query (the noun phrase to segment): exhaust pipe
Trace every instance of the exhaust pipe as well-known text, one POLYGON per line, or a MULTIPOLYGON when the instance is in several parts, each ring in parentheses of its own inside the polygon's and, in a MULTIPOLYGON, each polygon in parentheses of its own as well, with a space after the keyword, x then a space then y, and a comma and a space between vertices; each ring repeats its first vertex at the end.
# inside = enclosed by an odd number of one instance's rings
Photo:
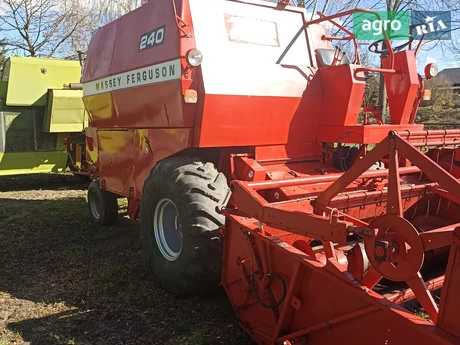
POLYGON ((83 88, 83 87, 82 83, 71 83, 69 84, 64 84, 63 87, 67 89, 74 90, 82 90, 83 88))

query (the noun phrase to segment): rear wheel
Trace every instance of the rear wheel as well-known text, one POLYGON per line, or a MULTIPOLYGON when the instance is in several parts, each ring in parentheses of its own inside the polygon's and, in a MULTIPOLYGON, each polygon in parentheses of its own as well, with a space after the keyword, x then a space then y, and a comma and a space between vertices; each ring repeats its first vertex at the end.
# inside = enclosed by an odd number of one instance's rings
POLYGON ((99 181, 94 181, 89 184, 88 189, 88 205, 90 213, 91 220, 93 224, 100 226, 111 226, 115 224, 117 220, 118 216, 118 204, 116 195, 110 192, 100 188, 99 181))
POLYGON ((221 278, 222 254, 218 236, 218 228, 224 224, 226 218, 218 212, 218 208, 226 203, 229 194, 229 190, 225 176, 217 171, 212 163, 203 163, 197 158, 177 157, 164 160, 155 166, 144 184, 143 192, 140 202, 140 219, 144 250, 149 263, 156 278, 165 289, 181 296, 192 296, 211 292, 217 289, 221 278))

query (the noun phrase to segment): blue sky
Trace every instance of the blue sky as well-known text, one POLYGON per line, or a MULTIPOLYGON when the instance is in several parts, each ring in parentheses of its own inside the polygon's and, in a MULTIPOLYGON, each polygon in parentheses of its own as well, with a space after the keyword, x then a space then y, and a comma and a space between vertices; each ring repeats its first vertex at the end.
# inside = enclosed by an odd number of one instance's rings
MULTIPOLYGON (((417 57, 417 61, 419 73, 423 74, 423 70, 426 64, 432 62, 436 62, 440 70, 447 68, 460 67, 460 58, 459 54, 456 55, 444 48, 452 42, 447 41, 443 41, 442 46, 438 44, 428 44, 422 48, 417 57)), ((331 0, 325 13, 328 14, 336 13, 345 9, 360 7, 361 8, 368 8, 376 10, 386 10, 386 0, 331 0)), ((423 1, 427 3, 422 8, 425 10, 439 10, 438 4, 441 1, 433 0, 412 0, 412 2, 419 3, 423 1)), ((308 12, 312 13, 315 0, 305 0, 307 11, 308 12)), ((325 0, 319 0, 316 10, 322 12, 324 8, 325 0)), ((452 19, 460 19, 460 10, 452 12, 452 19)), ((459 32, 454 32, 454 37, 458 38, 460 44, 460 29, 459 32)), ((453 3, 458 0, 443 0, 442 3, 450 1, 453 3)), ((9 36, 10 32, 3 32, 4 35, 9 36)), ((395 46, 403 42, 400 41, 396 41, 395 46)), ((403 4, 408 2, 408 0, 402 0, 403 4)), ((373 58, 378 58, 378 56, 374 54, 373 58)), ((274 2, 279 0, 270 0, 274 2)), ((390 0, 394 2, 396 0, 390 0)))

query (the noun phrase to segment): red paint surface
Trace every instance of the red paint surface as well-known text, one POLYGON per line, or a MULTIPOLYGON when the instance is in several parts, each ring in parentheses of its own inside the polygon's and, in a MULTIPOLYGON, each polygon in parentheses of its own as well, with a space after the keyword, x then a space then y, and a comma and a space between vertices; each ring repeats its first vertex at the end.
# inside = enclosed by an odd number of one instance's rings
MULTIPOLYGON (((320 38, 326 32, 318 26, 308 27, 309 42, 301 35, 298 60, 298 65, 268 63, 281 52, 291 36, 291 23, 302 23, 305 18, 301 10, 289 7, 284 11, 275 10, 276 3, 258 1, 254 4, 231 1, 220 2, 220 7, 208 0, 175 1, 177 14, 187 25, 179 30, 174 16, 173 1, 155 0, 99 30, 93 37, 83 82, 150 65, 180 58, 182 67, 181 79, 88 97, 84 101, 90 113, 91 130, 87 130, 87 153, 91 152, 96 173, 110 191, 139 198, 146 178, 157 162, 189 148, 229 148, 221 151, 220 162, 229 169, 225 173, 240 180, 231 182, 239 214, 227 210, 226 235, 222 281, 241 323, 258 343, 279 343, 308 334, 308 340, 315 344, 339 343, 359 331, 352 341, 357 344, 383 343, 406 344, 408 339, 415 343, 458 344, 458 309, 441 305, 440 328, 412 314, 358 283, 357 278, 370 289, 383 277, 376 264, 363 276, 360 260, 347 260, 345 253, 355 244, 348 242, 350 233, 366 238, 366 251, 373 254, 375 241, 367 223, 386 213, 399 217, 419 206, 412 214, 433 213, 428 199, 417 200, 430 188, 440 186, 460 200, 460 183, 430 159, 415 149, 414 145, 435 144, 450 144, 458 142, 459 132, 424 132, 422 126, 409 124, 418 84, 413 56, 409 53, 398 53, 383 63, 394 66, 396 73, 387 79, 392 125, 357 125, 365 83, 354 75, 358 65, 318 67, 315 58, 315 49, 331 45, 320 38), (228 13, 245 16, 256 13, 280 25, 278 35, 279 46, 255 46, 227 40, 228 31, 236 26, 224 23, 228 13), (321 147, 322 142, 381 143, 354 164, 347 172, 331 180, 326 176, 339 172, 326 163, 333 161, 321 147), (165 44, 141 52, 137 50, 140 35, 163 25, 167 26, 165 44), (249 279, 252 272, 256 277, 255 290, 267 304, 282 298, 282 284, 266 274, 277 273, 287 284, 286 298, 274 312, 261 307, 257 302, 249 279), (199 68, 190 68, 185 61, 186 51, 195 48, 202 49, 205 58, 199 68), (385 175, 366 173, 373 164, 389 154, 391 159, 385 175), (181 95, 188 87, 198 91, 198 104, 185 104, 181 95), (398 152, 424 172, 403 170, 406 163, 399 160, 398 152), (318 241, 328 250, 308 248, 311 239, 318 241), (271 185, 259 193, 250 183, 271 185), (387 136, 390 130, 398 131, 400 136, 387 136)), ((458 291, 458 248, 455 244, 446 279, 447 300, 457 307, 458 299, 452 291, 458 291)), ((418 271, 408 282, 414 294, 435 320, 438 314, 418 271)), ((444 247, 449 229, 423 236, 444 247)), ((454 207, 443 205, 441 213, 459 221, 454 207)), ((405 259, 408 253, 396 251, 387 257, 405 259)), ((413 230, 410 241, 419 246, 420 235, 413 230)), ((387 218, 381 218, 385 229, 391 228, 387 218)))
MULTIPOLYGON (((395 53, 395 57, 394 68, 397 73, 385 75, 385 82, 391 117, 391 124, 408 123, 410 119, 412 110, 417 93, 417 90, 420 86, 419 78, 416 69, 414 69, 416 62, 414 52, 410 51, 403 51, 395 53)), ((389 68, 390 58, 382 59, 383 67, 389 68)))

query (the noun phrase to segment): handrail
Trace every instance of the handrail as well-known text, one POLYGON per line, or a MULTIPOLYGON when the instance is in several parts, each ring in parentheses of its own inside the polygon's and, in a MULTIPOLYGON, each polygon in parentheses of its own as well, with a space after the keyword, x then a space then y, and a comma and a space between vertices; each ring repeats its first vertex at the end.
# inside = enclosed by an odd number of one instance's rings
MULTIPOLYGON (((355 35, 341 25, 331 20, 333 19, 341 17, 352 14, 356 12, 369 13, 374 15, 378 20, 382 19, 377 11, 359 8, 354 9, 338 13, 333 15, 326 16, 319 12, 320 18, 307 22, 305 22, 287 46, 283 52, 280 56, 276 63, 279 64, 293 45, 304 29, 313 24, 318 24, 322 22, 327 21, 336 26, 341 30, 353 37, 355 48, 355 54, 357 54, 357 44, 355 35)), ((388 52, 390 59, 390 66, 389 70, 394 70, 394 52, 389 40, 389 37, 385 29, 383 29, 383 33, 385 45, 388 47, 388 52)), ((392 72, 386 72, 389 73, 394 73, 392 72)))
POLYGON ((354 71, 354 76, 357 77, 357 74, 360 72, 367 72, 386 73, 396 73, 396 70, 392 69, 377 68, 367 67, 359 67, 361 68, 356 68, 354 71))

